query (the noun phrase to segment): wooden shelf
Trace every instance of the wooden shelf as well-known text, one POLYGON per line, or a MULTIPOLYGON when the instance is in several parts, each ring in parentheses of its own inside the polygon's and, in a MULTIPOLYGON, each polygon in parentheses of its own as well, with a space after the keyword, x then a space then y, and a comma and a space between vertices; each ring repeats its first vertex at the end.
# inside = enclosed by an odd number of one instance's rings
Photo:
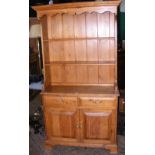
POLYGON ((107 64, 107 65, 111 64, 115 64, 117 62, 113 61, 57 61, 53 62, 45 63, 45 65, 58 64, 71 64, 75 65, 73 64, 78 65, 76 64, 81 65, 98 65, 107 64))
POLYGON ((100 95, 119 95, 118 89, 113 86, 50 86, 46 88, 47 89, 43 91, 44 95, 46 92, 47 94, 56 93, 69 94, 69 93, 73 94, 73 93, 77 95, 78 94, 91 94, 95 95, 93 94, 100 95))
POLYGON ((104 39, 105 40, 113 40, 116 38, 114 37, 91 37, 87 38, 89 37, 83 38, 78 38, 74 37, 76 38, 60 38, 46 39, 42 40, 46 42, 51 41, 62 41, 75 40, 94 40, 95 39, 100 40, 104 39))

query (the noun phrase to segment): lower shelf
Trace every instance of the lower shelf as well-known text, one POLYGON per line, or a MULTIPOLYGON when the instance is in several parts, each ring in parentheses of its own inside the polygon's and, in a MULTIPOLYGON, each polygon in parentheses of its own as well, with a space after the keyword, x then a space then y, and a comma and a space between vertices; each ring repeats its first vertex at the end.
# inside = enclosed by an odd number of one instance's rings
POLYGON ((90 94, 101 95, 99 94, 105 95, 103 94, 108 95, 113 95, 118 96, 119 94, 117 87, 111 86, 49 86, 46 88, 47 89, 43 91, 43 94, 59 93, 66 94, 76 94, 74 93, 79 94, 90 94))

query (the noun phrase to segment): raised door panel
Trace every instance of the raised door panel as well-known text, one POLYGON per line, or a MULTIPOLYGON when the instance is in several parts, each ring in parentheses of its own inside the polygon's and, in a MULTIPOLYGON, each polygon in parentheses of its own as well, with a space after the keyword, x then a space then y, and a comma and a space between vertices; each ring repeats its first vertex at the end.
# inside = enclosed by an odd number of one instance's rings
POLYGON ((48 139, 55 138, 59 138, 76 139, 77 137, 76 125, 79 117, 78 114, 79 113, 75 110, 68 110, 56 108, 48 107, 47 109, 45 106, 44 111, 45 109, 45 115, 46 127, 47 135, 48 139))
POLYGON ((82 131, 82 137, 83 141, 95 141, 99 143, 103 143, 103 141, 108 142, 106 143, 110 142, 111 138, 112 124, 112 110, 108 110, 94 109, 81 109, 80 112, 80 121, 82 125, 81 129, 82 131))

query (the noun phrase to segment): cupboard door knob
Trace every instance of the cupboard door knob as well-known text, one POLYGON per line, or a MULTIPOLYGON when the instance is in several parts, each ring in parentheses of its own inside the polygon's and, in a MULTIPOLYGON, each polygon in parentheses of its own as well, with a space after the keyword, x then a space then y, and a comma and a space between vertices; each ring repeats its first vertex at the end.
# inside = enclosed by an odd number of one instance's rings
POLYGON ((83 127, 81 122, 79 125, 79 128, 82 128, 83 127))
POLYGON ((76 128, 82 128, 82 124, 78 124, 77 123, 76 128))
POLYGON ((77 123, 76 128, 79 128, 79 124, 78 125, 77 123))
POLYGON ((81 125, 80 123, 79 128, 82 128, 82 124, 81 125))

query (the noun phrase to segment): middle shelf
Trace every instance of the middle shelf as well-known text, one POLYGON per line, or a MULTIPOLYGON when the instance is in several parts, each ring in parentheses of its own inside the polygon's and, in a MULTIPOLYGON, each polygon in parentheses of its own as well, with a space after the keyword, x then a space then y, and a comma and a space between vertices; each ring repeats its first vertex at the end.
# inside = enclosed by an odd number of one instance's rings
POLYGON ((64 41, 75 40, 73 41, 80 40, 115 40, 115 37, 75 37, 71 38, 51 38, 45 39, 42 41, 46 42, 50 41, 48 42, 53 41, 64 41))
POLYGON ((98 65, 102 64, 100 65, 104 64, 108 64, 106 65, 110 64, 114 64, 117 62, 115 61, 54 61, 52 62, 45 62, 45 65, 58 64, 71 64, 75 65, 73 64, 78 65, 76 64, 81 65, 85 65, 83 64, 90 65, 96 65, 94 64, 98 65))

